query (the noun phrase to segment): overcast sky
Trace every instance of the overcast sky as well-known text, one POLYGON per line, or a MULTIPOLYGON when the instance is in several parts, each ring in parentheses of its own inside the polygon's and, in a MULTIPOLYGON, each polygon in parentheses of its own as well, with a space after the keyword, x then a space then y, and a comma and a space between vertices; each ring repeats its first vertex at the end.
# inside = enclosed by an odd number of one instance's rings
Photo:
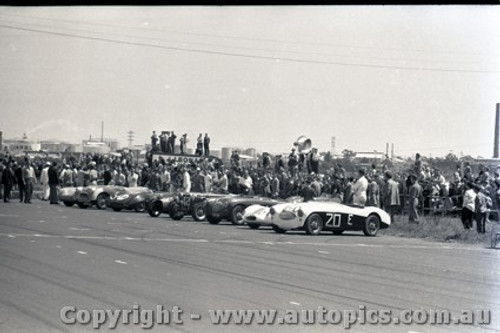
POLYGON ((299 135, 307 135, 321 151, 330 150, 332 136, 336 137, 336 150, 385 151, 386 142, 394 143, 395 155, 408 156, 418 152, 424 155, 442 156, 450 152, 491 157, 496 103, 500 103, 500 8, 496 6, 361 6, 168 7, 21 7, 0 7, 0 126, 5 138, 21 137, 25 131, 31 139, 55 139, 78 143, 89 136, 100 137, 104 120, 104 136, 118 139, 126 147, 128 130, 135 131, 134 144, 149 142, 152 130, 174 130, 177 134, 188 133, 193 146, 198 133, 210 133, 214 150, 224 146, 252 147, 269 152, 287 152, 299 135))

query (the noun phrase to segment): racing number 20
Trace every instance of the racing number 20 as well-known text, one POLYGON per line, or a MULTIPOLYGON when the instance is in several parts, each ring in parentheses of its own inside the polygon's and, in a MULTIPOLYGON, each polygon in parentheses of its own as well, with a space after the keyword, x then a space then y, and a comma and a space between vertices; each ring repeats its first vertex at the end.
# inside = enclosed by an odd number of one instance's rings
MULTIPOLYGON (((337 228, 341 226, 341 220, 342 214, 328 213, 326 213, 326 216, 330 218, 325 223, 326 226, 337 227, 337 228)), ((347 225, 351 226, 352 224, 352 214, 349 214, 348 216, 347 225)))

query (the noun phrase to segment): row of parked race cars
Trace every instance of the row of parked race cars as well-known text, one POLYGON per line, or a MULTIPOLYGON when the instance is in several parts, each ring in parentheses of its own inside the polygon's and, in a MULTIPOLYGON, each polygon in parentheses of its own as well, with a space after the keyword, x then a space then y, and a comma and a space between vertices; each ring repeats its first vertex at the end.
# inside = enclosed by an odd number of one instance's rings
POLYGON ((224 219, 236 225, 246 225, 250 228, 257 229, 262 226, 270 226, 276 233, 284 233, 290 230, 302 230, 311 235, 317 235, 324 231, 330 231, 337 236, 347 230, 361 231, 368 236, 375 236, 380 229, 389 227, 391 223, 390 216, 383 210, 376 207, 364 207, 340 204, 336 199, 323 197, 317 198, 313 201, 305 202, 299 197, 292 197, 284 200, 253 196, 245 196, 230 194, 204 193, 183 193, 155 192, 145 187, 137 187, 131 188, 112 185, 93 185, 84 187, 69 187, 61 188, 59 192, 59 198, 67 206, 77 205, 81 208, 87 208, 94 205, 99 209, 111 208, 115 211, 128 210, 134 210, 138 212, 147 212, 152 217, 157 217, 165 213, 175 220, 179 220, 190 214, 197 222, 206 220, 211 224, 218 224, 224 219))

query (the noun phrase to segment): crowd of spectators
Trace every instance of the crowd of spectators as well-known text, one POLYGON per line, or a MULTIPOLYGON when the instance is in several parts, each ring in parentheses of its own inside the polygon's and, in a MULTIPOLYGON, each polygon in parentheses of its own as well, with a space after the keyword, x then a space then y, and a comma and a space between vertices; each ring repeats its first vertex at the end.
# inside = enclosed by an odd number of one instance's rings
MULTIPOLYGON (((159 152, 167 154, 175 154, 176 152, 175 148, 177 136, 174 131, 162 131, 159 137, 154 130, 151 137, 151 148, 152 152, 159 152)), ((201 132, 197 139, 196 146, 195 155, 202 156, 210 156, 210 138, 206 132, 204 138, 201 132)), ((179 141, 180 155, 186 155, 188 151, 187 146, 189 142, 189 138, 186 132, 180 137, 179 141)))
POLYGON ((108 156, 89 153, 65 158, 59 161, 54 160, 5 157, 0 166, 3 201, 8 202, 10 198, 10 188, 19 191, 19 201, 30 203, 35 186, 42 189, 42 200, 49 200, 49 182, 47 174, 50 170, 57 175, 56 185, 60 187, 75 186, 85 186, 93 184, 118 185, 130 187, 143 186, 156 191, 213 192, 252 195, 283 199, 294 196, 301 196, 306 201, 322 196, 331 197, 342 203, 363 206, 373 206, 383 208, 393 216, 397 214, 407 214, 409 222, 418 223, 420 214, 443 208, 461 215, 464 228, 471 228, 475 220, 478 232, 484 233, 484 224, 491 212, 495 213, 500 207, 499 189, 500 179, 498 172, 491 173, 488 167, 481 167, 475 175, 470 165, 458 166, 450 180, 445 178, 442 171, 423 164, 418 153, 413 164, 404 172, 393 172, 384 165, 371 165, 371 168, 361 167, 354 173, 348 172, 339 163, 319 174, 319 159, 314 157, 318 150, 313 149, 301 158, 293 148, 285 163, 281 155, 276 156, 273 164, 270 154, 265 153, 256 165, 244 165, 237 151, 233 151, 229 165, 224 165, 218 160, 200 155, 199 159, 182 162, 160 159, 152 161, 152 154, 156 149, 153 144, 153 150, 146 155, 146 159, 139 162, 133 154, 123 153, 118 156, 108 156))

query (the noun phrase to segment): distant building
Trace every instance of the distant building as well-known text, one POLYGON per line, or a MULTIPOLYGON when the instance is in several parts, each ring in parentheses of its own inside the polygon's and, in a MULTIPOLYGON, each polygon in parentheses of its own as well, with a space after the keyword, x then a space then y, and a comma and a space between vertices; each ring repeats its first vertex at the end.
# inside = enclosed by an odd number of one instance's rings
POLYGON ((250 157, 256 158, 257 156, 257 152, 255 148, 248 148, 241 152, 245 155, 252 156, 250 157))
POLYGON ((49 152, 55 152, 59 153, 68 152, 76 152, 81 151, 81 147, 77 144, 73 144, 65 142, 53 141, 46 140, 44 141, 40 141, 41 150, 43 150, 49 152))
POLYGON ((24 151, 38 151, 42 148, 39 143, 28 139, 25 133, 21 139, 5 139, 2 144, 4 152, 8 152, 12 155, 16 156, 17 155, 24 155, 24 151))
POLYGON ((383 152, 379 152, 375 150, 376 151, 370 152, 356 152, 355 158, 359 158, 376 159, 383 159, 385 158, 385 154, 383 152))
POLYGON ((115 139, 104 138, 103 140, 96 139, 82 140, 82 149, 83 153, 106 154, 120 149, 120 146, 117 140, 115 139))

